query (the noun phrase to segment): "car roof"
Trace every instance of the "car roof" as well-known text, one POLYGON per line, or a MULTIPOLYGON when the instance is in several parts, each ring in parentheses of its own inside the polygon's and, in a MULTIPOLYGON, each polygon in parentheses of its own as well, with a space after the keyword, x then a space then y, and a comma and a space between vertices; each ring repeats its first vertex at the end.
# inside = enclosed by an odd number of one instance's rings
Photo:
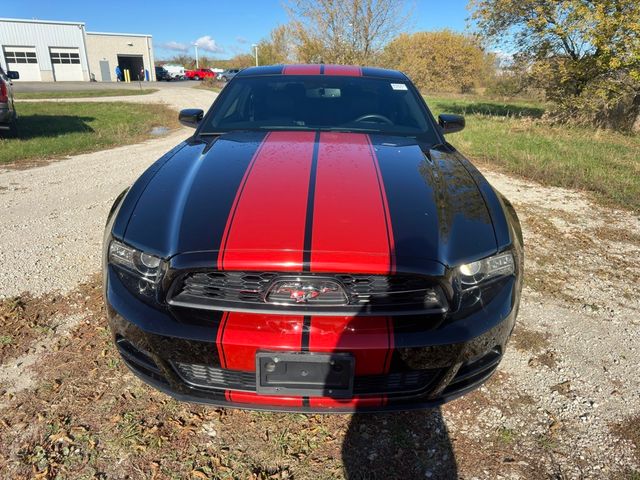
POLYGON ((343 65, 315 64, 296 64, 292 65, 279 65, 252 67, 246 68, 240 71, 237 75, 238 77, 251 76, 274 75, 324 75, 347 76, 359 76, 373 78, 377 78, 394 79, 400 81, 407 81, 408 79, 405 74, 399 71, 374 67, 366 67, 343 65))

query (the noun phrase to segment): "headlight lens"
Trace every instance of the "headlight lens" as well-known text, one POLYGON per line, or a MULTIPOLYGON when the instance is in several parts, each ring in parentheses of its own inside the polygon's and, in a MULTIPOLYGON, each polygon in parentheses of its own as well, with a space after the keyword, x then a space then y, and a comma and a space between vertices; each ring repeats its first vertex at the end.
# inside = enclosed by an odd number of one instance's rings
POLYGON ((116 240, 112 240, 109 247, 109 263, 119 266, 133 274, 142 282, 154 285, 159 281, 162 275, 162 261, 160 258, 133 248, 123 243, 116 240))
POLYGON ((494 278, 512 275, 515 270, 514 260, 511 252, 504 252, 481 260, 458 266, 457 269, 458 276, 463 287, 472 287, 488 280, 494 278))

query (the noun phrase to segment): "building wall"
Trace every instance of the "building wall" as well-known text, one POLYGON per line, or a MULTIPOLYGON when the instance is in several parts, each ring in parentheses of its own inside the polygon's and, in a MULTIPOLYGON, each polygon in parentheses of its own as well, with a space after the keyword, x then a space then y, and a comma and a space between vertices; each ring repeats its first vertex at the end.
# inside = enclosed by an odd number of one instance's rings
POLYGON ((51 63, 50 48, 79 48, 81 66, 83 73, 84 80, 89 80, 89 73, 84 38, 84 23, 48 22, 33 20, 0 19, 0 63, 5 71, 7 67, 4 52, 4 47, 35 47, 42 81, 54 81, 53 68, 51 63))
POLYGON ((111 81, 116 81, 115 72, 115 68, 118 63, 118 55, 141 55, 143 59, 144 68, 149 72, 150 80, 155 80, 154 60, 153 53, 152 37, 147 35, 108 34, 104 33, 87 32, 86 37, 87 49, 89 53, 89 66, 97 81, 105 81, 102 76, 100 62, 104 61, 108 62, 111 81))

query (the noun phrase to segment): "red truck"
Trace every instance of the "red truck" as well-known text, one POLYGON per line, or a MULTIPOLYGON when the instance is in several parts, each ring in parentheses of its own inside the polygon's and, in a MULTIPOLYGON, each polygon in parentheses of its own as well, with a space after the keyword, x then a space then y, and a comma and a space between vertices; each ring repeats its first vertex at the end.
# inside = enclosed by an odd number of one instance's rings
POLYGON ((216 78, 216 73, 209 69, 197 69, 195 70, 185 70, 185 78, 192 80, 200 80, 206 78, 216 78))

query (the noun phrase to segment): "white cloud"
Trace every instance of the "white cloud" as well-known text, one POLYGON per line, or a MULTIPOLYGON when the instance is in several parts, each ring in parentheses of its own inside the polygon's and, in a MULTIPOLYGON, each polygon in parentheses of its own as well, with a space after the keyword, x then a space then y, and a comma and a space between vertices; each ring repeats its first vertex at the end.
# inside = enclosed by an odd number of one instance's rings
POLYGON ((224 49, 216 44, 215 40, 212 39, 211 36, 206 35, 199 38, 193 43, 198 46, 199 49, 213 53, 220 53, 224 51, 224 49))
POLYGON ((237 38, 236 36, 236 41, 241 44, 245 44, 249 42, 248 41, 245 37, 239 36, 237 38))
POLYGON ((189 46, 183 43, 173 41, 163 43, 159 44, 160 48, 168 50, 172 50, 182 52, 186 52, 189 50, 189 46))

